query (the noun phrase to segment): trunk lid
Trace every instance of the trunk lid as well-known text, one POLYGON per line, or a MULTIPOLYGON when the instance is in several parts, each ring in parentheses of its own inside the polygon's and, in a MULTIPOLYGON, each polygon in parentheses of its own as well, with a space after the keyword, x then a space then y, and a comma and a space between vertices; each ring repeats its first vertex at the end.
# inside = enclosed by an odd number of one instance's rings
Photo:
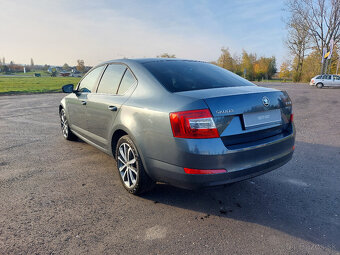
POLYGON ((240 87, 230 87, 191 91, 177 92, 177 94, 190 97, 204 100, 209 108, 214 117, 238 115, 246 113, 266 111, 276 109, 280 109, 286 106, 287 102, 290 104, 290 100, 286 92, 280 91, 274 89, 255 86, 244 86, 240 87), (268 100, 269 105, 265 106, 263 99, 268 100))
POLYGON ((216 126, 223 141, 227 147, 242 144, 246 144, 280 134, 288 130, 290 122, 290 115, 292 111, 291 100, 286 92, 273 89, 255 86, 243 86, 241 87, 229 87, 180 92, 175 93, 184 96, 204 100, 213 115, 216 126))

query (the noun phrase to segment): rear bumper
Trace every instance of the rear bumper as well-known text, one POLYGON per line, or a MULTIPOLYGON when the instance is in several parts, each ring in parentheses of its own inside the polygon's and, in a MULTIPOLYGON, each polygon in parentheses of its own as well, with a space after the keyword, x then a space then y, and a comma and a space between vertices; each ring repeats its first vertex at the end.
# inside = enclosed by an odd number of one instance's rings
MULTIPOLYGON (((228 150, 222 143, 223 149, 223 153, 218 149, 221 144, 216 141, 215 147, 211 146, 211 153, 207 152, 203 154, 196 150, 191 150, 189 144, 185 152, 182 147, 181 154, 184 154, 184 158, 179 159, 178 164, 172 164, 150 158, 146 158, 146 164, 148 173, 153 179, 173 185, 178 187, 190 189, 195 189, 204 187, 215 186, 236 182, 254 177, 271 171, 287 163, 292 157, 294 151, 293 147, 295 142, 295 129, 292 134, 284 138, 263 144, 238 150, 228 150), (183 167, 198 169, 226 169, 227 173, 203 175, 186 174, 183 167), (218 154, 215 153, 220 151, 218 154)), ((194 142, 198 139, 193 139, 189 142, 194 142)))

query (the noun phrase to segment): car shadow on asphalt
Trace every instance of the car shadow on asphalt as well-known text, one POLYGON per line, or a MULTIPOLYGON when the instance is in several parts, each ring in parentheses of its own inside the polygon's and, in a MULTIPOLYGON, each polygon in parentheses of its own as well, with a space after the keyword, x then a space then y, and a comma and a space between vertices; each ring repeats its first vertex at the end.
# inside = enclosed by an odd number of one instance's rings
POLYGON ((145 194, 143 198, 159 203, 200 212, 195 220, 203 220, 213 215, 258 224, 275 229, 308 241, 339 251, 340 247, 340 210, 339 195, 340 173, 339 169, 340 161, 340 148, 336 147, 300 142, 296 142, 296 149, 293 159, 286 165, 265 175, 230 185, 226 186, 193 191, 176 188, 165 184, 159 184, 151 193, 145 194))

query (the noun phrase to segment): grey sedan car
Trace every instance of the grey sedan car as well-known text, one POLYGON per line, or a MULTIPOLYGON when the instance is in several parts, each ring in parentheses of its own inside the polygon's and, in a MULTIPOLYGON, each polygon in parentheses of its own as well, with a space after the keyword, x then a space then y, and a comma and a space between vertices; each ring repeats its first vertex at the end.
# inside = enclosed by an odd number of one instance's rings
POLYGON ((139 194, 150 190, 158 181, 179 187, 191 189, 225 184, 239 181, 266 173, 281 166, 290 160, 294 152, 295 130, 293 122, 292 103, 286 92, 257 86, 233 73, 209 63, 185 60, 156 58, 158 59, 126 59, 110 61, 98 65, 91 69, 75 87, 71 84, 63 86, 63 92, 71 93, 62 99, 59 108, 63 136, 69 141, 78 137, 99 149, 115 157, 118 171, 123 186, 132 194, 139 194))

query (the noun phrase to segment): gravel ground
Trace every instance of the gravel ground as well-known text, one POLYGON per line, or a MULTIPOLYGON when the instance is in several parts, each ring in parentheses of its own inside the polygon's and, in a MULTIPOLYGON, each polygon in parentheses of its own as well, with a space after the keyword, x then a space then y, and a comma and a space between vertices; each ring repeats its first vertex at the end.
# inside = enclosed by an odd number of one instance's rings
POLYGON ((265 86, 286 90, 292 98, 297 130, 296 150, 293 158, 287 165, 265 175, 229 186, 198 191, 189 191, 175 188, 160 183, 152 193, 139 197, 128 194, 119 181, 114 159, 81 141, 69 142, 63 139, 60 131, 57 106, 63 94, 51 94, 8 96, 0 96, 0 254, 340 254, 340 89, 316 89, 306 85, 283 85, 266 83, 265 86))

